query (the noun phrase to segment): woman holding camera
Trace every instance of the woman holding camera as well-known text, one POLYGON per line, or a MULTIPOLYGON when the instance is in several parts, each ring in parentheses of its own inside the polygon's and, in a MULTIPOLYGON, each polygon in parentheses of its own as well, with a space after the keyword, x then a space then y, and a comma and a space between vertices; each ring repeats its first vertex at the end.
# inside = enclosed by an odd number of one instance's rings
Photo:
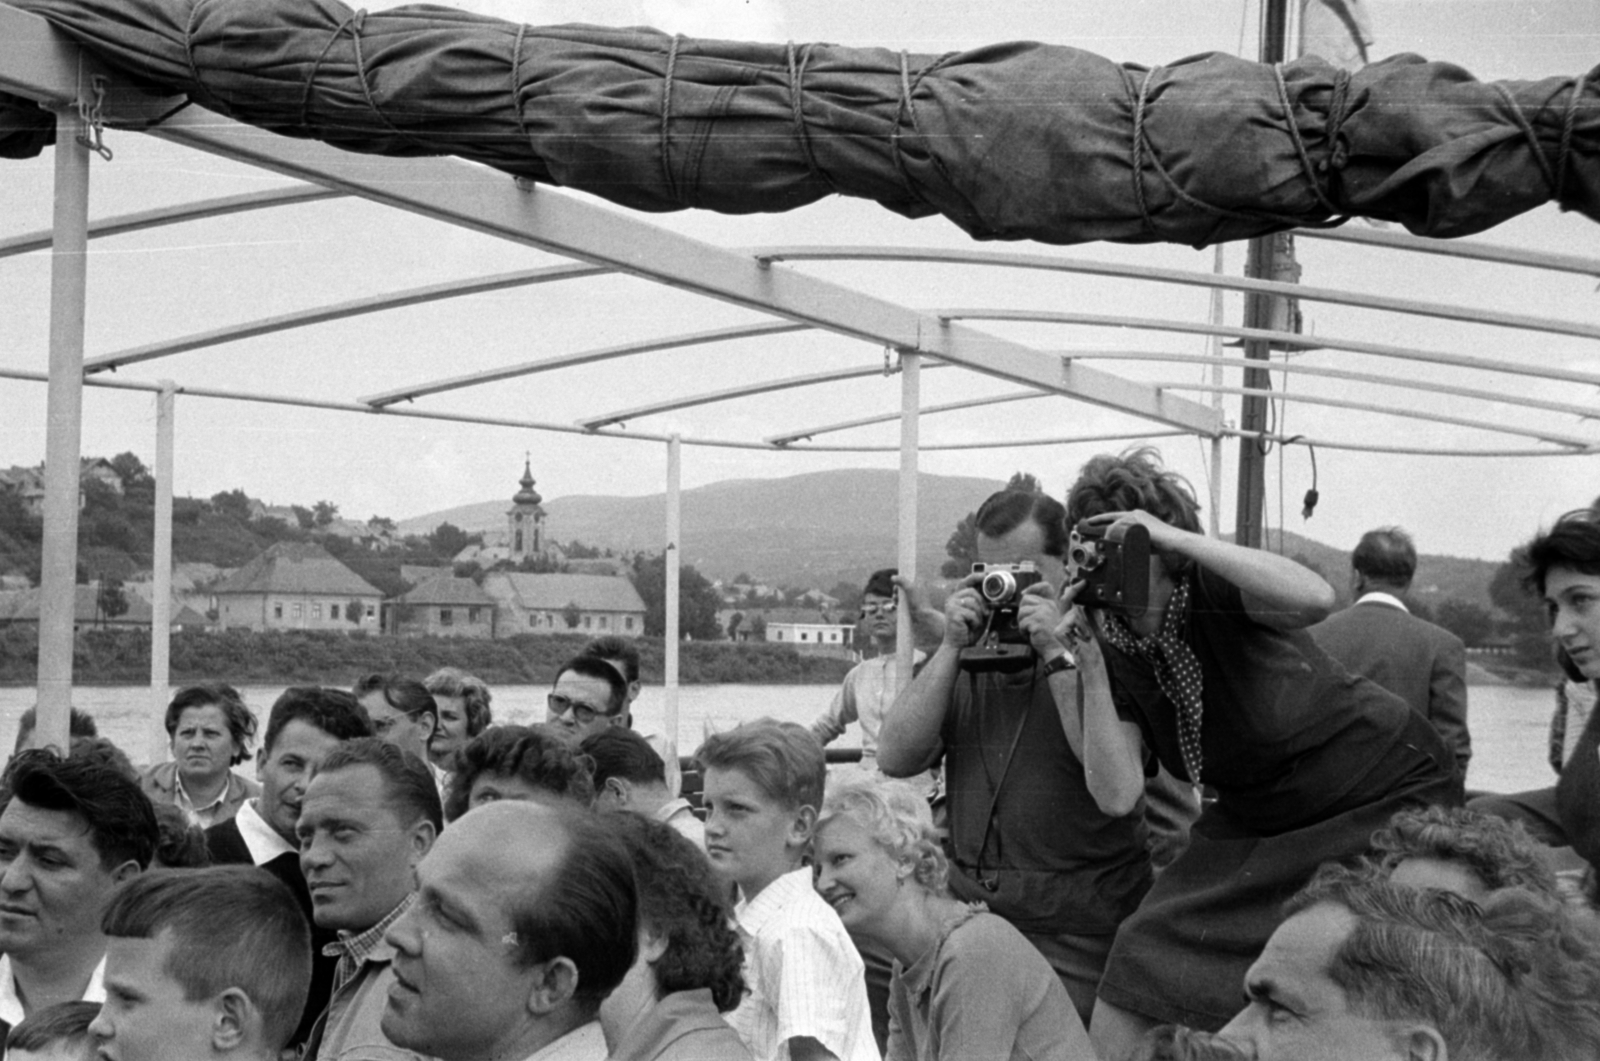
MULTIPOLYGON (((1336 600, 1332 589, 1314 572, 1286 558, 1208 538, 1199 531, 1198 506, 1186 481, 1163 468, 1153 448, 1091 459, 1068 494, 1068 525, 1104 533, 1138 524, 1150 534, 1149 605, 1140 615, 1120 615, 1105 607, 1070 609, 1061 631, 1074 644, 1084 682, 1083 731, 1115 734, 1113 739, 1084 744, 1086 774, 1102 778, 1093 790, 1108 814, 1132 812, 1143 775, 1156 764, 1216 795, 1193 828, 1191 845, 1159 878, 1137 911, 1120 928, 1099 989, 1090 1030, 1102 1057, 1123 1057, 1147 1029, 1162 1022, 1216 1030, 1237 1013, 1244 973, 1279 921, 1279 906, 1324 862, 1365 852, 1371 833, 1402 807, 1461 803, 1461 783, 1448 750, 1424 718, 1371 681, 1351 676, 1316 646, 1304 629, 1327 615, 1336 600)), ((1088 592, 1081 581, 1062 594, 1069 606, 1088 592)))

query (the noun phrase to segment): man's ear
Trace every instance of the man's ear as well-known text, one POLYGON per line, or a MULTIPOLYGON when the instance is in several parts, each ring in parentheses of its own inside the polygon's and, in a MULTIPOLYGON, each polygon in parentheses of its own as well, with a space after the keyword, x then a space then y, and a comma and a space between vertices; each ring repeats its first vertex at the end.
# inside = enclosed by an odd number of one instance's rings
POLYGON ((790 842, 796 846, 802 846, 810 842, 815 831, 817 816, 817 809, 808 805, 802 805, 795 813, 790 825, 790 842))
POLYGON ((578 972, 574 963, 568 958, 559 956, 544 963, 536 972, 527 1003, 528 1011, 537 1017, 547 1016, 571 1000, 578 988, 578 972))
POLYGON ((136 860, 129 859, 111 870, 110 876, 114 884, 120 884, 138 875, 143 871, 136 860))
POLYGON ((266 762, 268 753, 265 747, 261 747, 257 753, 255 763, 255 779, 259 782, 264 782, 263 773, 263 769, 266 762))
POLYGON ((425 818, 421 818, 412 828, 411 840, 413 856, 411 862, 413 869, 428 852, 437 837, 437 831, 432 822, 425 818))
POLYGON ((606 780, 604 787, 612 792, 621 807, 627 808, 632 806, 632 785, 628 780, 614 775, 606 780))
POLYGON ((1401 1051, 1406 1061, 1448 1061, 1448 1047, 1439 1031, 1434 1026, 1423 1024, 1414 1024, 1403 1027, 1398 1033, 1401 1051))
POLYGON ((213 999, 214 1011, 211 1044, 216 1053, 236 1052, 248 1046, 253 1039, 259 1038, 262 1023, 259 1011, 251 999, 242 989, 230 986, 213 999))

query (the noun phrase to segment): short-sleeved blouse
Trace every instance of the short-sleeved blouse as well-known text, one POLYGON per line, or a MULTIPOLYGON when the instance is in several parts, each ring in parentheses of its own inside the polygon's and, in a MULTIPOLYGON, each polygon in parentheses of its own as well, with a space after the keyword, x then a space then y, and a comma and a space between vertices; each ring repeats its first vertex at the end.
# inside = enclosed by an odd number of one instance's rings
MULTIPOLYGON (((1237 586, 1196 565, 1184 577, 1190 580, 1189 604, 1180 635, 1196 655, 1203 673, 1201 743, 1204 782, 1218 792, 1218 808, 1248 828, 1269 836, 1375 800, 1393 788, 1396 776, 1432 770, 1442 746, 1432 728, 1400 699, 1369 680, 1350 674, 1301 630, 1279 631, 1249 617, 1237 586)), ((1177 710, 1162 690, 1148 661, 1102 642, 1119 715, 1139 725, 1148 749, 1175 776, 1188 778, 1180 749, 1177 710)))

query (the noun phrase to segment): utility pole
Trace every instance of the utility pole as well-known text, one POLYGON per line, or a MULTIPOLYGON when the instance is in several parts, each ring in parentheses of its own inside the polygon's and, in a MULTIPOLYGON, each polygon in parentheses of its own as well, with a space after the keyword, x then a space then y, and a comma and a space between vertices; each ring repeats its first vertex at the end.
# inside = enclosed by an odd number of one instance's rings
MULTIPOLYGON (((1268 399, 1248 394, 1242 400, 1239 472, 1236 505, 1235 542, 1255 548, 1262 547, 1265 463, 1262 440, 1257 434, 1267 431, 1268 399)), ((1245 274, 1252 278, 1294 282, 1299 280, 1299 267, 1295 260, 1292 234, 1281 233, 1249 240, 1245 274)), ((1243 324, 1247 328, 1298 331, 1291 301, 1280 296, 1248 293, 1245 299, 1243 324)), ((1264 63, 1282 63, 1287 53, 1289 24, 1286 0, 1263 0, 1259 60, 1264 63)), ((1245 340, 1245 359, 1264 362, 1270 359, 1271 344, 1264 340, 1245 340)), ((1262 369, 1249 368, 1244 372, 1244 387, 1264 390, 1270 387, 1270 374, 1262 369)))

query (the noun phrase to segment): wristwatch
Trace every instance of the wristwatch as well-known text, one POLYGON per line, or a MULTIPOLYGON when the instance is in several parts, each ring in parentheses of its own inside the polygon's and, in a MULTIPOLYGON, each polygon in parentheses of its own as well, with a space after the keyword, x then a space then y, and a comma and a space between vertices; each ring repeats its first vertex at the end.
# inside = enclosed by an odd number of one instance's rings
POLYGON ((1043 676, 1047 677, 1058 672, 1069 671, 1077 669, 1075 661, 1069 653, 1063 653, 1045 663, 1042 669, 1043 676))

